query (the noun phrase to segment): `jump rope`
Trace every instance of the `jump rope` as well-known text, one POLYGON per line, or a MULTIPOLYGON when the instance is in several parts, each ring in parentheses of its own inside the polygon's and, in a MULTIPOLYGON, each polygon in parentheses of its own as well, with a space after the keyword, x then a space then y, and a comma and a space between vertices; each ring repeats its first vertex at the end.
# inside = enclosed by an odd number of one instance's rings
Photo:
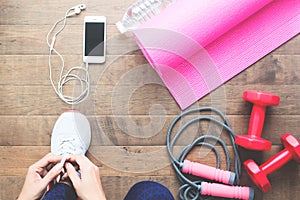
POLYGON ((172 122, 167 133, 167 150, 173 167, 176 173, 181 186, 178 191, 180 199, 185 200, 208 199, 208 196, 214 196, 241 199, 253 199, 254 195, 253 189, 248 187, 230 186, 234 184, 239 184, 241 172, 241 163, 238 151, 238 147, 234 142, 236 135, 232 129, 230 124, 225 115, 217 109, 212 107, 201 107, 185 111, 176 117, 172 122), (225 143, 221 138, 211 135, 203 135, 197 138, 190 144, 184 147, 176 158, 173 153, 173 149, 176 142, 183 133, 187 127, 194 123, 200 122, 201 121, 209 121, 219 126, 227 131, 233 147, 234 159, 233 158, 234 166, 234 172, 229 172, 231 160, 229 150, 225 143), (216 156, 216 168, 190 161, 185 159, 190 151, 197 146, 203 146, 212 150, 216 156), (222 121, 219 120, 211 116, 201 115, 190 120, 180 127, 171 139, 174 127, 181 118, 192 113, 198 112, 202 112, 205 111, 209 111, 218 115, 222 121), (221 164, 220 151, 211 143, 206 142, 209 141, 220 144, 220 145, 224 151, 226 159, 226 171, 219 169, 221 164), (193 180, 187 175, 190 174, 200 177, 199 180, 193 180), (207 179, 214 181, 220 182, 225 184, 212 183, 206 182, 207 179))

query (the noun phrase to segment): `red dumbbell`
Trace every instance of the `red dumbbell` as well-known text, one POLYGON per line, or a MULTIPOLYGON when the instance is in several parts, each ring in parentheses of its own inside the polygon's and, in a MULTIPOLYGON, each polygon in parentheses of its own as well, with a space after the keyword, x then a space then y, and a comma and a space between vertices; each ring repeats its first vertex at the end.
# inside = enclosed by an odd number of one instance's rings
POLYGON ((285 149, 275 155, 266 162, 260 166, 259 166, 252 160, 248 160, 244 162, 244 166, 248 174, 251 178, 254 183, 258 186, 258 188, 264 192, 266 192, 271 189, 271 185, 267 177, 267 175, 275 171, 281 167, 285 164, 290 160, 293 159, 299 164, 300 164, 300 142, 292 135, 288 133, 285 134, 281 136, 281 140, 285 148, 285 149))
POLYGON ((243 99, 247 101, 251 102, 254 104, 253 106, 248 129, 248 135, 238 136, 235 139, 235 143, 245 148, 253 150, 270 150, 272 145, 273 144, 269 141, 262 138, 261 137, 262 129, 263 129, 266 107, 269 106, 276 106, 278 105, 280 101, 280 97, 270 93, 263 92, 252 90, 248 91, 245 91, 243 95, 243 99))

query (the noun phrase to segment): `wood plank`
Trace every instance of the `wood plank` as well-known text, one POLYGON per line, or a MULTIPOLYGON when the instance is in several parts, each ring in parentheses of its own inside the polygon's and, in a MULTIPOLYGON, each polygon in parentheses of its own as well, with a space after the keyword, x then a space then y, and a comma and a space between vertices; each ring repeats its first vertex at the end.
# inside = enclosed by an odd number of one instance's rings
MULTIPOLYGON (((155 123, 155 126, 147 127, 150 122, 150 117, 140 115, 138 116, 88 116, 92 127, 93 145, 107 145, 111 144, 118 145, 144 145, 146 146, 165 145, 166 141, 166 136, 167 130, 171 122, 176 116, 153 116, 152 123, 155 123), (139 130, 132 123, 134 122, 140 126, 139 130), (107 140, 101 140, 104 136, 107 140), (158 122, 159 119, 162 123, 158 122)), ((0 145, 5 146, 42 146, 40 145, 50 146, 51 133, 56 120, 58 116, 0 116, 0 145)), ((286 132, 298 135, 300 121, 298 115, 268 115, 266 119, 263 132, 262 137, 270 141, 274 144, 281 144, 279 137, 286 132)), ((192 124, 183 134, 184 139, 179 139, 179 143, 184 144, 188 144, 197 136, 201 134, 211 134, 219 136, 222 132, 219 127, 213 125, 206 122, 201 122, 201 124, 192 124)), ((235 133, 239 135, 246 134, 248 128, 249 116, 239 115, 227 115, 228 119, 235 133)), ((229 146, 231 143, 225 130, 221 136, 229 146)), ((185 123, 195 115, 183 119, 185 123)), ((178 130, 178 126, 175 126, 174 133, 178 130)), ((183 121, 177 123, 182 125, 183 121)))
MULTIPOLYGON (((108 139, 105 144, 112 143, 116 145, 165 145, 167 132, 170 124, 176 116, 164 116, 166 117, 153 116, 151 123, 148 116, 104 116, 106 117, 98 116, 96 118, 92 117, 89 118, 92 124, 92 128, 95 132, 93 144, 98 145, 103 144, 102 137, 108 139), (151 127, 146 126, 150 123, 155 124, 151 127)), ((270 141, 274 144, 281 144, 280 137, 283 133, 289 132, 298 136, 299 124, 299 116, 285 115, 268 115, 266 118, 265 125, 263 130, 262 137, 270 141)), ((206 121, 200 123, 196 123, 191 125, 186 129, 181 138, 179 138, 178 143, 187 145, 193 141, 197 136, 208 134, 219 136, 229 145, 231 145, 231 141, 229 140, 228 133, 224 130, 222 131, 220 127, 206 121)), ((247 133, 249 122, 249 116, 233 115, 227 115, 228 119, 232 127, 236 134, 242 135, 247 133)), ((178 125, 182 125, 196 116, 194 115, 183 119, 183 121, 179 121, 178 125)), ((179 126, 175 126, 173 134, 178 130, 179 126)))
MULTIPOLYGON (((256 63, 225 84, 228 85, 255 85, 259 83, 263 85, 291 85, 300 84, 299 78, 300 76, 300 69, 295 67, 300 61, 300 55, 275 55, 271 54, 256 63)), ((48 56, 22 55, 2 55, 0 58, 0 75, 1 77, 0 84, 15 85, 49 85, 49 70, 45 65, 48 61, 48 56)), ((139 67, 143 67, 143 73, 156 78, 156 74, 150 65, 147 65, 146 59, 141 55, 124 55, 122 56, 108 56, 107 61, 105 65, 90 65, 90 71, 92 84, 107 84, 116 85, 122 77, 131 71, 139 67)), ((68 55, 64 57, 65 59, 66 68, 81 65, 82 56, 72 55, 68 55)), ((54 57, 53 60, 53 77, 56 81, 60 71, 60 60, 54 57)), ((130 84, 130 81, 124 83, 130 84)), ((124 84, 123 82, 118 84, 124 84)))
MULTIPOLYGON (((49 75, 48 56, 44 55, 2 55, 0 58, 0 74, 1 78, 0 83, 2 85, 50 85, 49 75)), ((118 68, 114 66, 114 73, 117 79, 124 71, 122 68, 128 69, 133 68, 138 65, 142 65, 148 63, 142 55, 137 56, 129 55, 125 55, 123 56, 107 56, 106 63, 102 65, 98 64, 91 64, 89 67, 90 76, 91 80, 91 84, 97 84, 98 79, 101 74, 105 69, 109 67, 118 65, 118 68)), ((65 66, 65 72, 72 67, 79 66, 83 66, 82 61, 82 55, 68 55, 64 56, 65 66)), ((51 61, 52 61, 52 71, 54 83, 57 83, 59 78, 59 74, 61 70, 61 60, 56 56, 54 56, 51 61)), ((149 71, 153 69, 149 65, 149 71)), ((108 81, 107 84, 111 84, 108 81)))
MULTIPOLYGON (((87 156, 99 167, 102 175, 128 176, 141 175, 141 174, 162 176, 164 175, 169 176, 174 174, 166 149, 166 146, 90 146, 87 156), (161 164, 154 163, 159 159, 163 163, 161 164), (133 168, 139 168, 138 170, 132 171, 133 168), (140 157, 138 160, 138 156, 144 156, 145 158, 140 157), (150 163, 151 163, 151 166, 145 166, 150 163), (131 165, 137 165, 135 166, 129 166, 131 165)), ((0 146, 1 157, 0 162, 1 166, 0 173, 1 176, 21 176, 25 175, 28 167, 40 159, 45 155, 50 152, 50 146, 0 146), (18 169, 15 173, 14 169, 18 169)), ((271 151, 259 152, 251 151, 243 149, 239 151, 241 157, 241 161, 244 161, 248 159, 253 159, 258 163, 263 163, 278 152, 284 148, 280 145, 273 145, 271 151)), ((208 149, 206 150, 201 147, 195 147, 189 154, 187 158, 192 161, 199 162, 212 166, 216 166, 216 162, 214 153, 208 149)), ((221 147, 216 147, 220 151, 221 159, 221 168, 225 170, 225 158, 221 147)), ((174 146, 174 156, 181 150, 183 146, 174 146)), ((232 159, 233 155, 232 147, 228 145, 228 148, 232 159)), ((300 175, 300 170, 294 170, 296 175, 300 175)), ((291 162, 293 167, 297 166, 296 162, 291 162)))
POLYGON ((277 86, 288 84, 294 85, 299 83, 300 72, 296 67, 300 61, 297 55, 288 56, 284 55, 278 55, 270 54, 251 66, 247 69, 239 74, 225 84, 236 85, 248 85, 249 87, 256 84, 267 85, 279 85, 277 86))
MULTIPOLYGON (((167 176, 174 175, 166 150, 166 146, 91 146, 87 155, 100 169, 102 175, 129 176, 139 175, 143 174, 144 175, 167 176), (150 162, 144 162, 146 158, 150 162), (140 168, 133 171, 132 168, 140 168), (157 161, 162 162, 160 165, 157 161)), ((0 146, 0 151, 2 156, 0 160, 1 165, 0 174, 14 176, 25 175, 28 167, 37 161, 49 152, 50 152, 50 147, 44 146, 0 146), (13 161, 17 157, 17 161, 13 161)), ((215 161, 213 153, 206 152, 204 153, 210 156, 201 157, 201 162, 210 165, 215 166, 215 161)), ((190 154, 189 158, 190 160, 199 161, 199 148, 195 148, 195 150, 190 154)), ((175 147, 175 153, 179 151, 182 147, 175 147)), ((221 161, 225 162, 224 157, 221 161)), ((229 147, 230 151, 233 148, 229 147)))
MULTIPOLYGON (((12 26, 6 25, 1 25, 0 32, 1 46, 0 51, 0 55, 49 55, 49 49, 46 42, 46 36, 52 25, 41 25, 37 26, 27 25, 16 25, 12 26)), ((126 33, 125 35, 121 35, 115 25, 107 25, 107 55, 141 54, 133 36, 132 33, 126 33)), ((68 25, 60 34, 57 38, 55 48, 63 55, 82 55, 82 45, 83 25, 68 25), (72 37, 69 37, 71 33, 72 37)), ((300 53, 298 47, 300 42, 299 35, 278 49, 272 52, 273 55, 299 55, 300 53)))
MULTIPOLYGON (((88 115, 149 115, 149 111, 153 111, 153 115, 178 115, 181 111, 175 101, 164 86, 153 84, 147 84, 140 87, 128 85, 120 86, 116 87, 108 85, 101 85, 91 89, 91 93, 84 103, 72 107, 65 104, 56 96, 51 86, 18 86, 0 85, 0 93, 2 97, 0 108, 0 115, 57 115, 70 108, 76 109, 88 115), (118 91, 116 94, 116 88, 118 91)), ((246 115, 250 114, 252 105, 242 99, 242 95, 245 90, 252 89, 256 89, 273 93, 281 97, 281 101, 280 106, 269 108, 268 114, 283 115, 298 115, 300 111, 299 103, 300 93, 294 91, 300 91, 300 85, 283 85, 279 87, 271 85, 253 85, 250 87, 247 85, 236 86, 238 85, 227 85, 224 87, 219 88, 196 103, 191 107, 208 106, 212 106, 220 109, 228 115, 235 114, 242 114, 246 115)))
POLYGON ((46 1, 42 1, 39 3, 33 0, 27 0, 26 2, 15 0, 3 0, 1 3, 1 16, 10 16, 8 17, 0 17, 0 25, 17 25, 21 24, 26 25, 41 25, 45 24, 52 25, 55 21, 64 16, 65 12, 70 8, 74 6, 82 3, 86 4, 87 8, 79 15, 75 17, 69 18, 68 24, 82 24, 85 15, 102 15, 107 17, 107 24, 114 24, 122 18, 127 9, 136 0, 112 0, 108 1, 86 0, 77 0, 69 2, 65 1, 54 0, 50 2, 46 1), (37 16, 39 17, 32 17, 37 16))
POLYGON ((21 191, 25 178, 25 176, 0 176, 0 198, 1 200, 8 199, 17 199, 18 196, 21 191))
MULTIPOLYGON (((164 115, 163 112, 170 114, 179 114, 180 111, 175 101, 164 86, 157 84, 146 84, 141 86, 130 86, 132 85, 116 86, 101 85, 95 88, 95 94, 90 96, 87 100, 88 104, 75 106, 75 108, 86 111, 86 113, 100 114, 127 115, 137 115, 141 114, 146 115, 151 111, 159 115, 164 115)), ((242 100, 242 95, 244 91, 249 89, 267 91, 276 94, 281 97, 281 102, 279 106, 270 108, 267 114, 279 114, 296 115, 298 114, 300 94, 293 92, 296 91, 300 91, 299 85, 282 85, 280 88, 272 85, 251 85, 251 88, 247 85, 224 85, 198 101, 192 107, 210 106, 218 108, 227 114, 250 114, 252 104, 242 100)))
POLYGON ((15 114, 28 115, 32 114, 37 113, 41 115, 46 114, 50 114, 49 110, 53 110, 52 115, 58 112, 60 113, 71 108, 71 106, 67 105, 60 101, 54 92, 52 87, 34 86, 20 86, 16 87, 5 85, 0 87, 0 91, 2 96, 1 103, 1 108, 5 108, 0 115, 7 114, 14 114, 14 112, 17 111, 15 114))
MULTIPOLYGON (((37 26, 25 25, 18 25, 12 26, 6 25, 2 25, 0 29, 0 36, 1 42, 0 55, 49 55, 49 48, 46 42, 46 37, 52 25, 41 25, 37 26)), ((82 43, 83 25, 68 25, 57 37, 55 45, 56 50, 63 55, 82 55, 82 43), (72 37, 69 37, 71 33, 72 37)), ((131 33, 122 36, 114 25, 107 25, 107 44, 106 49, 107 55, 123 55, 134 52, 138 54, 141 54, 137 45, 134 38, 131 33)))

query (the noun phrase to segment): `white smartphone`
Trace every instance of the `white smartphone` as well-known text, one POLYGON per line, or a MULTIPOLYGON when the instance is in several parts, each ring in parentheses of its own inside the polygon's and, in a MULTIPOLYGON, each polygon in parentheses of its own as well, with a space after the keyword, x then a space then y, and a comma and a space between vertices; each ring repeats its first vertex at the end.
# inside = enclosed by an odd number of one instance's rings
POLYGON ((84 24, 83 51, 83 61, 89 63, 103 63, 105 62, 106 50, 106 17, 102 16, 85 16, 84 20, 84 24))

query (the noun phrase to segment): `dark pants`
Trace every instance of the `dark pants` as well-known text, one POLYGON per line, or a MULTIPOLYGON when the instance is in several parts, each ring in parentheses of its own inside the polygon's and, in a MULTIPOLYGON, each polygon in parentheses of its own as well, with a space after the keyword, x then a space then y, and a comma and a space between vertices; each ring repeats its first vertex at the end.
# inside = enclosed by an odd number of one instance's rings
POLYGON ((74 188, 66 184, 62 183, 57 183, 54 187, 47 192, 43 199, 44 200, 77 200, 77 196, 75 191, 74 188))
MULTIPOLYGON (((125 197, 124 200, 158 200, 156 199, 163 200, 174 200, 173 196, 172 195, 168 189, 164 186, 156 182, 148 181, 144 181, 136 184, 132 187, 131 187, 129 191, 125 197)), ((52 189, 47 192, 43 199, 44 200, 76 200, 77 198, 75 190, 71 187, 65 184, 59 183, 52 188, 52 189)), ((109 195, 108 198, 109 200, 109 195)))

